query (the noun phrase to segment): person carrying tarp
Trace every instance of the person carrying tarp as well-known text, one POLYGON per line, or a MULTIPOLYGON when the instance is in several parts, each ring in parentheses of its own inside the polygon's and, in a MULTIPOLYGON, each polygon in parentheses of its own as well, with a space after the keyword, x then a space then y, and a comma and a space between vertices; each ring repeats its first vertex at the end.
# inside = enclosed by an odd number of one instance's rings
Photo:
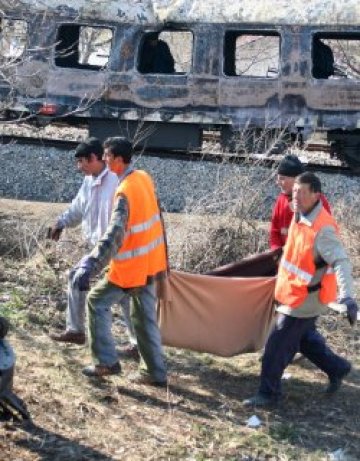
MULTIPOLYGON (((103 157, 103 148, 101 142, 96 138, 92 137, 80 143, 75 150, 75 158, 78 168, 85 176, 79 191, 69 207, 57 218, 56 222, 50 229, 50 239, 58 241, 64 228, 71 228, 81 224, 83 239, 87 248, 93 248, 105 231, 109 222, 113 205, 113 198, 118 185, 118 176, 107 169, 103 157)), ((53 333, 49 336, 56 341, 81 345, 85 343, 85 306, 86 292, 78 290, 72 281, 78 267, 76 266, 70 270, 68 280, 68 299, 66 315, 66 330, 61 333, 53 333)), ((122 299, 122 309, 130 344, 120 352, 123 357, 139 359, 135 334, 130 319, 130 308, 129 297, 122 299)))
POLYGON ((133 296, 134 302, 132 317, 141 357, 140 372, 130 378, 133 382, 163 386, 167 385, 167 372, 163 355, 160 334, 156 318, 156 304, 155 281, 167 277, 168 268, 164 230, 154 184, 149 174, 141 170, 136 170, 131 166, 132 150, 131 144, 126 138, 116 137, 107 139, 104 144, 104 157, 109 169, 119 175, 119 185, 115 194, 115 202, 109 226, 91 253, 82 259, 74 276, 74 282, 81 290, 88 289, 90 277, 96 275, 110 262, 109 270, 90 292, 87 299, 87 305, 89 321, 90 346, 95 364, 82 369, 85 376, 103 376, 121 373, 121 369, 111 330, 111 305, 129 294, 133 296))
MULTIPOLYGON (((292 199, 292 190, 296 177, 305 171, 303 165, 297 156, 293 155, 286 155, 279 163, 277 171, 276 183, 280 188, 280 193, 277 198, 274 206, 272 212, 269 240, 271 250, 281 249, 286 243, 289 227, 294 214, 292 199)), ((320 199, 325 209, 331 214, 330 206, 324 194, 320 194, 320 199)))
POLYGON ((262 406, 276 404, 281 397, 281 382, 282 374, 295 355, 299 351, 326 374, 329 380, 326 392, 331 394, 337 391, 341 385, 343 378, 351 371, 351 365, 348 361, 332 352, 316 328, 317 317, 326 311, 327 304, 336 300, 336 289, 338 285, 340 302, 347 306, 347 316, 351 325, 356 324, 358 307, 354 299, 351 271, 351 264, 338 235, 338 226, 334 219, 325 209, 320 201, 321 187, 320 180, 313 174, 308 172, 302 174, 295 179, 293 190, 293 198, 295 215, 290 227, 287 241, 284 248, 275 287, 275 298, 278 302, 276 324, 267 341, 262 359, 260 385, 257 394, 243 402, 245 406, 262 406))

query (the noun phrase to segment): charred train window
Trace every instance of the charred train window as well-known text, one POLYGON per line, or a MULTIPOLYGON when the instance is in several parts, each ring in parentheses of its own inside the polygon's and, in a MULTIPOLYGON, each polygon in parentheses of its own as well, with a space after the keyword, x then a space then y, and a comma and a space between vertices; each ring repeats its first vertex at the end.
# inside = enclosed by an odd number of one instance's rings
POLYGON ((189 72, 191 68, 193 40, 193 36, 191 32, 187 31, 164 31, 160 32, 150 32, 145 34, 141 44, 138 63, 138 71, 145 74, 150 73, 173 74, 185 74, 189 72))
POLYGON ((2 18, 4 19, 0 19, 0 55, 3 59, 10 60, 15 60, 21 57, 21 56, 25 50, 27 39, 27 23, 22 20, 17 20, 2 18))
POLYGON ((64 24, 59 27, 56 43, 55 52, 55 64, 60 67, 87 69, 100 69, 106 66, 108 62, 111 48, 112 36, 112 30, 107 28, 85 26, 74 24, 64 24))
POLYGON ((344 35, 334 34, 320 34, 314 36, 312 47, 312 74, 315 79, 360 79, 360 34, 348 34, 344 35))
POLYGON ((225 34, 224 47, 224 74, 228 76, 259 77, 272 78, 278 77, 279 71, 280 43, 280 35, 273 33, 260 34, 246 33, 236 31, 229 31, 225 34))

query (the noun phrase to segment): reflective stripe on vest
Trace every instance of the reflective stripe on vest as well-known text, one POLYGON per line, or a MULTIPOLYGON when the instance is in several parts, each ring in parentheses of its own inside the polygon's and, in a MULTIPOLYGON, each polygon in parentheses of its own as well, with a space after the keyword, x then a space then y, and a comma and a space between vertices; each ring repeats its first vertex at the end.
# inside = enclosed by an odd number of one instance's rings
POLYGON ((150 229, 155 223, 161 221, 160 216, 159 214, 155 214, 147 221, 134 225, 127 231, 126 235, 129 235, 139 233, 150 229))
POLYGON ((118 254, 113 257, 113 259, 118 261, 125 260, 145 255, 160 245, 164 243, 164 236, 162 235, 148 244, 144 246, 118 254))
POLYGON ((310 283, 313 276, 313 275, 303 270, 291 263, 285 260, 281 260, 281 265, 289 272, 295 275, 307 283, 310 283))
POLYGON ((127 226, 122 244, 117 253, 111 260, 107 277, 110 282, 122 288, 140 287, 146 285, 149 279, 161 274, 167 270, 167 264, 164 231, 154 184, 151 178, 145 171, 135 170, 122 181, 116 192, 116 196, 124 196, 128 203, 128 217, 127 226))

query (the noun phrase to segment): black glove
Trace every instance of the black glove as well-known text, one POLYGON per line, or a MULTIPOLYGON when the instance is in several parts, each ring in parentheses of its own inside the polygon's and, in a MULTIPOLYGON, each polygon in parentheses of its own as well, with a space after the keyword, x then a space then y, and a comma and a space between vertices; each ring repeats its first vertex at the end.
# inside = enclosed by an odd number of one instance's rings
POLYGON ((48 235, 47 237, 52 240, 57 242, 59 239, 63 230, 63 227, 55 226, 53 227, 49 227, 48 231, 48 235))
POLYGON ((345 304, 347 308, 347 318, 351 326, 355 325, 357 318, 358 308, 357 304, 353 298, 349 297, 340 300, 340 304, 345 304))
POLYGON ((3 339, 6 335, 8 331, 9 327, 9 323, 6 318, 2 317, 0 317, 0 339, 3 339))

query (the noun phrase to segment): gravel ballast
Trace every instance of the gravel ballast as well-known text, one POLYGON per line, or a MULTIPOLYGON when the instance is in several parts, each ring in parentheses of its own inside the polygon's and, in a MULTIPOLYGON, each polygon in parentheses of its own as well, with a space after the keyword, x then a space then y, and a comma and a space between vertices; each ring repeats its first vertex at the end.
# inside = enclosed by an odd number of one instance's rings
MULTIPOLYGON (((171 212, 182 212, 189 203, 193 203, 212 193, 224 183, 231 184, 226 189, 228 194, 232 195, 234 200, 246 188, 261 192, 263 206, 256 210, 254 217, 268 219, 270 215, 272 205, 279 191, 275 183, 274 172, 267 168, 260 167, 224 164, 220 165, 212 162, 198 161, 191 162, 142 156, 135 158, 136 166, 146 170, 152 175, 156 183, 161 201, 165 210, 171 212)), ((70 202, 75 195, 82 182, 82 175, 76 169, 73 151, 66 151, 54 148, 31 147, 18 145, 8 145, 0 147, 1 168, 0 173, 0 197, 51 202, 70 202)), ((352 177, 334 174, 319 173, 323 186, 323 190, 331 203, 345 199, 347 203, 352 204, 360 195, 360 177, 352 177)))

